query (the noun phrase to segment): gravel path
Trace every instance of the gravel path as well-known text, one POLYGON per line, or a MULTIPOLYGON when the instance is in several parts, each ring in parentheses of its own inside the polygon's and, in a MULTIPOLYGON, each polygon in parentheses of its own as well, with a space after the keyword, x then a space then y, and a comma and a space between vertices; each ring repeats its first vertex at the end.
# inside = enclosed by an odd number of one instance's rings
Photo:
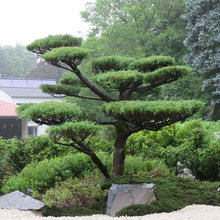
POLYGON ((116 219, 125 220, 220 220, 220 207, 203 205, 190 205, 192 206, 188 206, 181 210, 175 212, 167 213, 154 214, 138 217, 119 217, 121 218, 116 217, 114 218, 103 215, 86 216, 82 217, 48 217, 43 217, 37 216, 31 212, 29 211, 8 210, 4 210, 0 209, 0 220, 118 220, 116 219))

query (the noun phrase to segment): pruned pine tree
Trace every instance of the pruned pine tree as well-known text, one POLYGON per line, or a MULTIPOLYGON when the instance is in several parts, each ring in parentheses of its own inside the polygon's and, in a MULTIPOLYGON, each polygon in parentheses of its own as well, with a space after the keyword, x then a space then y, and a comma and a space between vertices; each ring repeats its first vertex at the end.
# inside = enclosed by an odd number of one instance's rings
POLYGON ((133 94, 148 94, 157 87, 174 81, 192 72, 191 68, 180 66, 175 66, 175 62, 173 58, 160 56, 151 57, 138 60, 125 57, 103 57, 93 61, 92 66, 93 72, 88 77, 80 71, 79 66, 88 53, 85 49, 80 48, 81 40, 67 35, 62 36, 50 36, 44 39, 38 40, 26 47, 31 51, 41 55, 47 62, 55 66, 65 68, 68 72, 61 79, 57 85, 44 85, 40 87, 44 92, 58 96, 62 95, 74 97, 91 101, 98 102, 97 108, 101 108, 106 116, 99 120, 96 115, 88 120, 85 111, 75 104, 64 102, 50 102, 26 105, 19 108, 20 117, 26 117, 40 124, 50 125, 48 132, 54 142, 64 145, 72 146, 78 150, 90 156, 91 158, 106 178, 110 177, 106 168, 97 156, 90 145, 89 138, 105 125, 115 126, 116 134, 113 159, 113 167, 112 176, 118 176, 123 175, 124 166, 124 162, 126 155, 126 141, 129 136, 134 133, 144 129, 155 131, 159 130, 166 126, 185 119, 196 113, 202 104, 197 101, 146 101, 134 100, 133 94), (89 95, 85 95, 81 91, 87 87, 90 91, 89 95))

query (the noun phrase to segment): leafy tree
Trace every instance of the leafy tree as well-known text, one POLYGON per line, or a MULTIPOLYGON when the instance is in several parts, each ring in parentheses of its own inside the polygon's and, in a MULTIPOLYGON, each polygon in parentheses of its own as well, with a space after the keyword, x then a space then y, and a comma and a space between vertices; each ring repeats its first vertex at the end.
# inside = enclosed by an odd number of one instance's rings
POLYGON ((78 150, 90 156, 93 161, 108 179, 110 176, 106 168, 94 152, 90 143, 90 139, 103 125, 114 126, 116 134, 115 140, 113 160, 113 176, 123 175, 126 152, 126 141, 129 136, 134 133, 144 129, 155 131, 159 130, 163 127, 184 119, 197 112, 202 103, 195 101, 140 101, 138 94, 148 94, 161 85, 175 81, 192 72, 191 68, 180 66, 175 66, 175 61, 172 57, 157 56, 136 60, 126 57, 104 57, 94 60, 92 65, 93 75, 88 77, 80 71, 79 66, 84 58, 88 55, 88 51, 80 47, 81 41, 68 35, 56 35, 35 41, 27 47, 30 51, 40 54, 49 63, 55 66, 64 68, 69 71, 60 80, 58 85, 42 85, 41 88, 44 92, 56 95, 65 95, 90 101, 99 102, 99 105, 93 115, 87 114, 87 109, 81 108, 75 104, 62 102, 51 102, 25 105, 19 108, 20 116, 28 118, 40 124, 44 124, 51 125, 48 132, 51 138, 58 144, 72 146, 78 150), (84 96, 80 91, 86 88, 90 90, 90 96, 84 96), (98 109, 104 111, 105 117, 100 117, 98 109))
POLYGON ((186 12, 185 4, 186 0, 181 1, 177 0, 124 0, 120 1, 116 0, 110 0, 106 1, 102 0, 98 0, 93 3, 88 3, 86 11, 82 12, 81 14, 84 20, 92 25, 92 30, 88 39, 85 43, 85 46, 94 50, 94 56, 119 55, 123 55, 135 57, 144 57, 154 55, 172 55, 179 63, 182 62, 182 58, 186 53, 186 49, 184 48, 183 41, 186 35, 186 29, 185 31, 186 22, 179 17, 186 12))
POLYGON ((211 88, 212 100, 212 104, 214 107, 212 118, 214 120, 220 119, 220 4, 219 0, 190 0, 186 5, 189 11, 189 12, 182 17, 188 22, 187 26, 188 34, 184 42, 187 47, 191 52, 184 59, 187 65, 194 67, 197 72, 204 75, 206 79, 203 83, 203 89, 207 88, 211 88))

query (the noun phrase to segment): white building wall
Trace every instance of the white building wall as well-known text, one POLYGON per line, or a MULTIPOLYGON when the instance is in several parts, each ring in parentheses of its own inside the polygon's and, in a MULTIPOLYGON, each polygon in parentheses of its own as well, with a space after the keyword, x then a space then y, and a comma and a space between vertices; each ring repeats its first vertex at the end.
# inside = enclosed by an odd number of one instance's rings
POLYGON ((0 100, 8 102, 13 103, 12 98, 8 95, 2 90, 0 88, 0 100))

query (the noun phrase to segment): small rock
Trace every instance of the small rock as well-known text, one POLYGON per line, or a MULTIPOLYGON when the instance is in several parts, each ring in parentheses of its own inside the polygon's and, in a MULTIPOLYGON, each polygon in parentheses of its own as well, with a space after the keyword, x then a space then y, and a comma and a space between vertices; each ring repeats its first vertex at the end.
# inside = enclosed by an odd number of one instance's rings
POLYGON ((0 209, 13 209, 25 211, 30 210, 39 210, 43 208, 44 206, 44 205, 41 201, 34 199, 30 196, 26 195, 23 193, 19 191, 15 191, 8 194, 1 196, 0 197, 0 209))
POLYGON ((125 207, 135 204, 149 204, 155 200, 156 199, 154 193, 155 188, 156 188, 155 184, 150 184, 144 183, 142 184, 113 184, 110 189, 109 191, 107 205, 106 211, 106 215, 113 216, 113 218, 116 214, 118 212, 125 207))
POLYGON ((33 190, 31 189, 27 189, 26 194, 27 195, 31 196, 33 194, 33 190))
POLYGON ((217 192, 220 192, 220 187, 218 187, 217 192))

